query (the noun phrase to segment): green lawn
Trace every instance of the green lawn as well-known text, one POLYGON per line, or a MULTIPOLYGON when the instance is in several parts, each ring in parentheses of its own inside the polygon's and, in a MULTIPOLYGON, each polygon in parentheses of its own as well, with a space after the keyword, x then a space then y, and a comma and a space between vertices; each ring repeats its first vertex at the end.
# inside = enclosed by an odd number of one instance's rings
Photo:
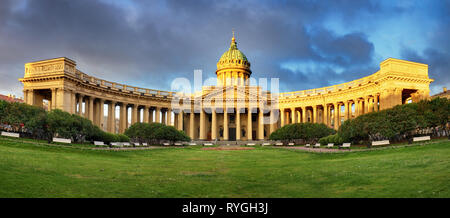
POLYGON ((254 150, 230 151, 204 151, 201 147, 169 148, 133 151, 104 151, 85 149, 35 145, 28 141, 13 141, 0 138, 0 197, 446 197, 450 197, 450 142, 446 140, 436 143, 403 148, 397 148, 375 151, 347 153, 311 153, 280 148, 270 148, 258 147, 254 150))

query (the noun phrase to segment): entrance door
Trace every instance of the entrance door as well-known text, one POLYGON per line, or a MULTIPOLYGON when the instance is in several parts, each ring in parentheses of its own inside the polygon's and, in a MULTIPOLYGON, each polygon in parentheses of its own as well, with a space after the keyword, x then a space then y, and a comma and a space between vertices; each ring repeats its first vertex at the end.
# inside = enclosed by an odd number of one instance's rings
POLYGON ((229 128, 229 140, 232 141, 236 141, 236 128, 229 128))

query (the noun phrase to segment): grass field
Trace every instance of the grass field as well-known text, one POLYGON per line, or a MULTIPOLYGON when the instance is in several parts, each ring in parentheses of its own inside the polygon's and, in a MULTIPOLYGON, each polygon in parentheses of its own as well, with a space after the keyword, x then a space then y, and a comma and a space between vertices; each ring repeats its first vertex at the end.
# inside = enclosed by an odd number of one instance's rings
POLYGON ((446 140, 426 145, 375 151, 338 153, 329 154, 323 153, 312 153, 279 148, 270 148, 258 147, 252 150, 227 151, 203 150, 198 146, 183 148, 167 148, 133 151, 106 151, 37 145, 30 142, 0 138, 0 197, 446 197, 450 197, 450 142, 446 140))

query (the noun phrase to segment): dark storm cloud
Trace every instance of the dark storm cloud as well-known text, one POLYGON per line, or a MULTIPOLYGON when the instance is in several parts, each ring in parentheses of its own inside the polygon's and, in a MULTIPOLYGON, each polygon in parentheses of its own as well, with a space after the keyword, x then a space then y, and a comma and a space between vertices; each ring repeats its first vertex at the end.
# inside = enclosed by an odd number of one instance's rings
POLYGON ((172 79, 180 76, 192 79, 193 69, 203 69, 205 76, 215 76, 216 62, 229 46, 231 35, 231 29, 235 27, 238 46, 250 60, 254 77, 279 77, 284 92, 332 85, 342 81, 347 81, 376 72, 378 65, 374 60, 376 46, 369 39, 368 32, 354 31, 340 33, 324 25, 327 20, 340 19, 347 25, 355 26, 365 21, 360 18, 369 16, 374 19, 382 19, 393 12, 398 15, 405 11, 401 7, 384 5, 376 1, 213 1, 206 0, 186 1, 171 0, 167 1, 131 1, 87 0, 67 1, 38 0, 24 1, 1 1, 0 7, 0 76, 9 78, 1 83, 0 92, 11 92, 20 93, 21 85, 16 79, 23 76, 23 64, 30 61, 63 56, 76 60, 79 68, 89 74, 113 81, 151 88, 169 90, 172 79), (283 67, 287 63, 299 67, 295 69, 283 67))
POLYGON ((429 77, 435 80, 431 87, 431 92, 437 93, 442 91, 442 87, 450 88, 450 45, 449 41, 450 31, 450 10, 450 1, 440 1, 435 7, 440 9, 435 11, 434 12, 434 16, 439 16, 440 18, 435 24, 440 27, 431 34, 429 45, 424 51, 420 52, 417 51, 413 48, 407 45, 402 48, 401 54, 402 58, 409 60, 428 64, 429 68, 429 77))

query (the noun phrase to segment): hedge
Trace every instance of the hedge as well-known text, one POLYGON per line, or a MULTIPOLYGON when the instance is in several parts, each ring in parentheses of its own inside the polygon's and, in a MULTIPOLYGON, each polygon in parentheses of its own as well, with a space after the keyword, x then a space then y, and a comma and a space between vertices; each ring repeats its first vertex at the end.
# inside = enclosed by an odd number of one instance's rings
POLYGON ((336 131, 328 127, 324 124, 314 123, 298 123, 286 125, 278 129, 271 134, 269 138, 272 140, 292 140, 301 139, 307 142, 316 142, 321 138, 335 133, 336 131))
POLYGON ((135 123, 128 128, 125 133, 131 140, 140 143, 145 142, 153 144, 161 144, 162 141, 172 141, 170 142, 179 141, 190 141, 191 139, 182 131, 178 130, 172 126, 167 126, 163 124, 159 123, 135 123))
POLYGON ((44 139, 50 142, 54 136, 55 137, 70 138, 72 141, 82 143, 86 141, 103 141, 107 143, 114 141, 130 141, 127 136, 108 133, 103 131, 86 118, 57 109, 47 112, 42 108, 21 103, 11 103, 4 101, 0 101, 0 123, 2 124, 0 128, 4 130, 18 132, 28 137, 38 139, 44 139))
POLYGON ((327 137, 322 137, 319 141, 320 144, 323 145, 327 145, 329 143, 334 143, 334 145, 342 145, 344 143, 344 139, 337 134, 332 134, 334 135, 325 136, 327 137))
POLYGON ((383 110, 378 112, 373 112, 359 116, 354 119, 347 120, 339 128, 338 133, 346 142, 361 143, 367 143, 370 141, 383 140, 400 141, 409 139, 414 136, 424 135, 441 136, 448 136, 449 132, 448 126, 450 114, 450 101, 445 98, 436 98, 431 100, 424 100, 417 103, 413 103, 402 105, 398 105, 390 109, 383 110))

